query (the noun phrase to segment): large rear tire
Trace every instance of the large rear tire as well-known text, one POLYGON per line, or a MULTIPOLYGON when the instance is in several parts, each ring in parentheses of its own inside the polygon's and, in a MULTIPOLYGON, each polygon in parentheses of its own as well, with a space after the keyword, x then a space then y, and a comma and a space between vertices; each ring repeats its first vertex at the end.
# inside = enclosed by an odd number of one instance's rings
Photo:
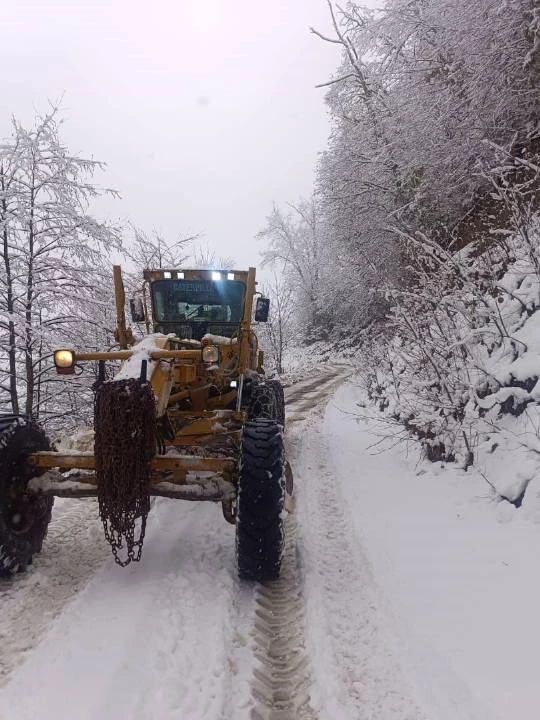
POLYGON ((50 449, 50 444, 43 430, 35 423, 19 416, 7 415, 0 415, 0 576, 8 576, 25 570, 32 561, 33 555, 41 551, 42 546, 51 517, 54 498, 34 495, 26 492, 28 481, 35 475, 35 471, 25 463, 26 457, 33 452, 50 449))
POLYGON ((241 579, 261 582, 279 579, 284 541, 284 531, 283 522, 285 491, 283 438, 281 429, 272 419, 258 418, 246 423, 243 430, 238 491, 236 529, 236 549, 238 572, 241 579))

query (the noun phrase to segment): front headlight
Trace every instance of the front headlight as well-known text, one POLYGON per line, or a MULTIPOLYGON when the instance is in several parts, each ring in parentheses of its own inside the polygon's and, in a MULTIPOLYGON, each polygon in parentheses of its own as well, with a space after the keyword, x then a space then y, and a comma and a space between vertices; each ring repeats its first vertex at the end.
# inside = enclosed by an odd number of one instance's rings
POLYGON ((202 358, 204 363, 214 364, 219 362, 219 348, 214 345, 209 345, 202 348, 202 358))
POLYGON ((54 351, 54 362, 56 369, 59 374, 73 374, 75 370, 75 353, 71 350, 62 349, 54 351))

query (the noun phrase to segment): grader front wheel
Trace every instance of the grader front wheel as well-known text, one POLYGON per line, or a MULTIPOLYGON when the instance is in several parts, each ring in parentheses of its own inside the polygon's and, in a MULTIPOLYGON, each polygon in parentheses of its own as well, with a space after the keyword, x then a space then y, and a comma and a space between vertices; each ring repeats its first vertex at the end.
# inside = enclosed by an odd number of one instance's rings
POLYGON ((240 579, 256 581, 266 581, 275 580, 279 577, 284 540, 283 518, 285 493, 283 436, 280 427, 270 419, 259 418, 246 423, 243 431, 237 507, 236 538, 236 548, 238 571, 240 579))
POLYGON ((34 554, 40 552, 50 519, 54 500, 52 497, 40 497, 26 493, 26 486, 33 472, 25 463, 26 457, 33 452, 50 449, 49 443, 42 429, 35 423, 13 415, 0 416, 0 575, 7 576, 23 571, 31 562, 34 554))

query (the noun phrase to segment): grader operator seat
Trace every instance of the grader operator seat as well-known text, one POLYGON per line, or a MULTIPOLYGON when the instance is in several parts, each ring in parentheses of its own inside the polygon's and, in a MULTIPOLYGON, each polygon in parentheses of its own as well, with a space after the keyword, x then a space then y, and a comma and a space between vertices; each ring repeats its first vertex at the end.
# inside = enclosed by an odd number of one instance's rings
POLYGON ((246 286, 242 279, 235 279, 234 273, 215 272, 185 277, 178 277, 181 273, 175 273, 176 277, 172 277, 173 271, 164 271, 163 276, 150 278, 150 287, 154 327, 154 331, 165 334, 174 333, 180 338, 201 340, 206 333, 227 337, 231 337, 237 333, 244 313, 246 286))

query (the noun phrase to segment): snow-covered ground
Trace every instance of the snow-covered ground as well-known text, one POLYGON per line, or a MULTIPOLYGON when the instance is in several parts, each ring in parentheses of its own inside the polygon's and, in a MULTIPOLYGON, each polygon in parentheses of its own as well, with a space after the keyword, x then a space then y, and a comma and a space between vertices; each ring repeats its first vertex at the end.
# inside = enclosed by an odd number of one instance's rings
MULTIPOLYGON (((540 533, 537 515, 518 510, 497 498, 480 474, 418 461, 417 445, 391 447, 393 441, 381 439, 388 431, 378 415, 363 407, 362 391, 353 382, 342 386, 327 407, 322 425, 313 427, 306 439, 300 439, 300 507, 310 638, 314 668, 328 681, 314 684, 321 706, 329 706, 337 697, 352 703, 356 687, 358 714, 344 712, 343 717, 416 717, 405 704, 400 712, 400 686, 389 685, 395 673, 380 649, 381 623, 420 708, 432 720, 536 720, 540 715, 540 688, 537 670, 540 665, 540 636, 538 628, 540 533), (388 709, 376 711, 375 701, 381 695, 388 709), (333 566, 333 581, 323 563, 333 566), (373 713, 361 714, 367 703, 373 713)), ((325 717, 342 717, 336 711, 325 717)))
MULTIPOLYGON (((76 594, 51 625, 47 634, 15 673, 3 692, 0 702, 0 717, 45 718, 215 718, 226 703, 227 686, 224 680, 229 661, 235 612, 234 547, 232 528, 222 521, 219 507, 212 505, 199 506, 163 500, 155 503, 145 545, 144 561, 123 570, 115 566, 107 550, 102 564, 82 591, 76 594)), ((16 619, 2 631, 17 634, 16 619)), ((39 585, 31 591, 39 593, 39 585)))
POLYGON ((539 526, 508 504, 495 503, 490 488, 480 475, 418 462, 414 449, 380 442, 381 419, 366 408, 348 367, 333 365, 288 388, 288 450, 295 477, 298 550, 289 554, 283 584, 256 588, 237 581, 234 564, 234 528, 222 521, 219 506, 157 500, 151 512, 142 562, 123 569, 115 566, 100 533, 94 502, 59 501, 44 550, 26 576, 20 576, 1 587, 0 718, 59 720, 249 720, 536 720, 540 695, 536 675, 540 654, 536 620, 540 585, 535 571, 540 548, 539 526), (288 692, 299 696, 287 706, 288 692))

